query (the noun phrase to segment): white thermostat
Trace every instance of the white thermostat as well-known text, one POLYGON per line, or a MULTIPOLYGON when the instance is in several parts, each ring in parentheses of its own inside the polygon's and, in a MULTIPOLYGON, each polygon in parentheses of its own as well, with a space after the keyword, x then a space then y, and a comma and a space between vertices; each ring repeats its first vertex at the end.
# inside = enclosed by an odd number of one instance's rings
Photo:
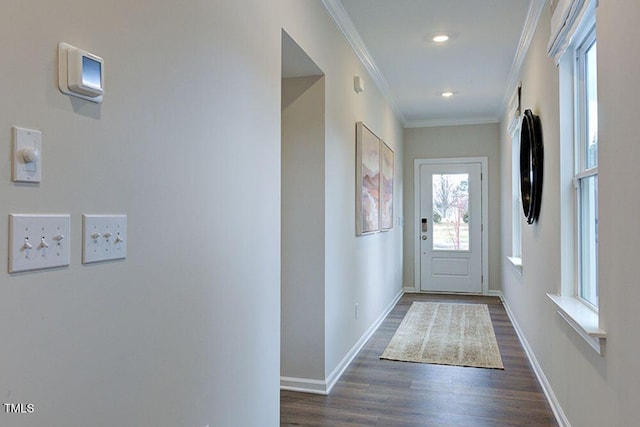
POLYGON ((97 56, 63 42, 58 43, 58 80, 59 88, 63 93, 98 103, 103 102, 104 86, 104 60, 97 56))

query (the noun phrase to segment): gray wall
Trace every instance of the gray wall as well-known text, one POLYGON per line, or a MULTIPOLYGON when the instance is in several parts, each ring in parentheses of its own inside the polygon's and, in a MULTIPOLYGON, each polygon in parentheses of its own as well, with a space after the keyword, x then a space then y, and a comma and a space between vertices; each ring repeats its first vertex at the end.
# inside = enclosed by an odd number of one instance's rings
POLYGON ((402 290, 402 230, 397 221, 402 214, 402 158, 403 130, 400 124, 351 48, 323 8, 321 2, 314 0, 291 0, 287 2, 287 17, 295 15, 295 19, 287 19, 284 29, 325 74, 326 108, 324 167, 325 171, 324 189, 325 207, 324 264, 325 332, 325 380, 335 376, 354 346, 402 290), (394 215, 394 229, 388 232, 360 237, 355 237, 355 124, 362 120, 395 151, 394 215), (358 95, 353 89, 354 75, 362 76, 366 90, 358 95), (355 303, 359 303, 359 317, 355 320, 354 311, 355 303))
POLYGON ((414 281, 414 247, 417 221, 414 217, 414 159, 470 157, 487 157, 489 186, 488 202, 489 272, 489 290, 500 290, 500 256, 501 252, 500 241, 500 133, 498 124, 483 124, 481 125, 469 125, 421 128, 410 128, 405 130, 404 179, 404 214, 405 218, 404 241, 403 283, 406 288, 419 288, 419 284, 414 281))
POLYGON ((281 366, 281 376, 324 380, 324 308, 325 304, 324 285, 325 246, 324 197, 325 88, 324 77, 283 78, 282 83, 283 108, 282 117, 282 264, 281 366))
MULTIPOLYGON (((640 4, 634 0, 624 0, 616 2, 601 2, 597 10, 599 122, 599 267, 601 327, 607 332, 605 355, 600 357, 556 312, 556 307, 544 294, 560 292, 561 286, 572 288, 572 283, 563 283, 560 238, 563 228, 561 224, 561 196, 566 190, 561 188, 558 68, 545 52, 550 32, 550 11, 546 7, 523 67, 522 75, 524 108, 531 108, 541 118, 545 148, 544 181, 542 208, 539 223, 533 226, 523 225, 522 242, 523 271, 521 276, 505 258, 510 252, 512 218, 508 203, 503 204, 503 240, 502 279, 505 298, 528 342, 569 422, 575 426, 627 426, 637 424, 640 363, 636 356, 640 350, 640 332, 637 327, 640 319, 637 308, 640 292, 638 281, 636 242, 640 240, 640 228, 636 226, 640 202, 635 196, 640 175, 637 165, 640 154, 635 113, 640 91, 637 81, 640 70, 640 58, 629 54, 640 42, 640 30, 635 22, 640 13, 640 4)), ((502 128, 502 150, 503 200, 511 200, 511 141, 505 129, 507 121, 505 116, 502 128)))
POLYGON ((331 380, 337 373, 354 346, 402 290, 402 229, 397 220, 402 214, 402 160, 403 128, 349 45, 319 2, 314 0, 292 0, 287 2, 287 14, 296 18, 288 19, 283 29, 313 61, 324 74, 325 94, 324 195, 324 380, 331 380), (362 120, 395 151, 394 215, 394 229, 388 232, 360 237, 355 237, 355 124, 362 120), (358 95, 353 89, 353 78, 356 74, 363 78, 366 90, 358 95), (359 317, 354 318, 355 303, 359 303, 359 317))

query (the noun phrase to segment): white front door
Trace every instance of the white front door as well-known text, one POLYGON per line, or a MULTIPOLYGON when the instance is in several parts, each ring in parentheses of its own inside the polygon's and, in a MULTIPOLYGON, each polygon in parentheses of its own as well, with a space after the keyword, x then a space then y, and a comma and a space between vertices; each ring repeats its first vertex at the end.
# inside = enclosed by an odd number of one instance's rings
POLYGON ((446 161, 440 162, 416 164, 419 169, 419 188, 419 215, 417 219, 417 234, 419 251, 420 291, 468 293, 483 293, 483 243, 482 162, 454 163, 446 161))

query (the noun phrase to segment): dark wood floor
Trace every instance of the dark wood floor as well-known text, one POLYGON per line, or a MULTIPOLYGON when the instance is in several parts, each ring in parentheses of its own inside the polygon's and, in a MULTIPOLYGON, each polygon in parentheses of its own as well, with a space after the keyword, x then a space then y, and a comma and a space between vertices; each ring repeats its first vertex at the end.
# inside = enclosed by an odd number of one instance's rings
POLYGON ((498 298, 486 297, 413 294, 405 294, 387 318, 363 348, 328 396, 285 391, 281 392, 281 425, 288 426, 453 426, 557 426, 555 419, 531 368, 503 306, 498 298), (379 359, 413 301, 434 301, 488 304, 505 369, 501 370, 399 362, 379 359))

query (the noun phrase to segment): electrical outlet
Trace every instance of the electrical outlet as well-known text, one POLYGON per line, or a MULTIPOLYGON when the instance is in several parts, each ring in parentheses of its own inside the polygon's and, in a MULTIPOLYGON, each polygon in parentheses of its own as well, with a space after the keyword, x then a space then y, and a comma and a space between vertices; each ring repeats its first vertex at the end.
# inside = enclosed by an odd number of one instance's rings
POLYGON ((9 273, 44 269, 70 265, 70 215, 49 215, 9 214, 10 230, 9 273))

